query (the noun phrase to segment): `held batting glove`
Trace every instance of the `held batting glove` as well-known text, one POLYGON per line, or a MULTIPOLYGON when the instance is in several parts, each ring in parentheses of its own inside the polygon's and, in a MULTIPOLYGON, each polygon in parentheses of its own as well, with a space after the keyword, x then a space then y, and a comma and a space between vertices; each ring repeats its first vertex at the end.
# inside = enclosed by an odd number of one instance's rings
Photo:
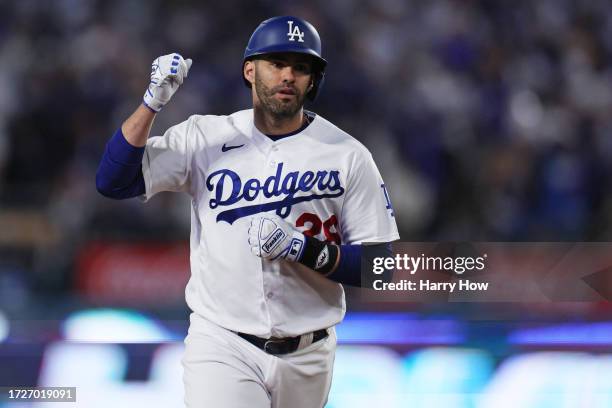
POLYGON ((296 230, 289 224, 281 218, 275 215, 267 215, 253 218, 248 231, 248 241, 254 255, 266 259, 276 260, 280 258, 299 263, 323 275, 327 275, 335 269, 338 263, 340 255, 339 246, 321 241, 313 237, 308 237, 296 230))
POLYGON ((151 68, 150 83, 144 95, 143 100, 144 104, 152 110, 158 112, 167 104, 187 76, 192 63, 191 59, 183 59, 179 54, 175 53, 159 57, 153 61, 151 68))
POLYGON ((274 260, 280 258, 296 262, 300 260, 305 245, 306 237, 301 233, 292 228, 288 223, 278 216, 271 215, 252 218, 248 233, 248 241, 254 255, 266 259, 274 260))

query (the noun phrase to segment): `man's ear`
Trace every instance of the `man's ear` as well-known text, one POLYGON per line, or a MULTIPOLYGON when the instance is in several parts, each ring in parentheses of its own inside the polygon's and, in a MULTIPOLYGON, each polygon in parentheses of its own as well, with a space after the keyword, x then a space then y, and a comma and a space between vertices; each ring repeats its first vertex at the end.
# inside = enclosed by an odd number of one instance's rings
POLYGON ((314 78, 311 76, 310 82, 307 88, 306 92, 309 92, 314 86, 314 78))
POLYGON ((249 60, 244 63, 243 70, 243 75, 246 80, 252 85, 253 85, 255 81, 254 78, 255 67, 255 63, 253 60, 249 60))

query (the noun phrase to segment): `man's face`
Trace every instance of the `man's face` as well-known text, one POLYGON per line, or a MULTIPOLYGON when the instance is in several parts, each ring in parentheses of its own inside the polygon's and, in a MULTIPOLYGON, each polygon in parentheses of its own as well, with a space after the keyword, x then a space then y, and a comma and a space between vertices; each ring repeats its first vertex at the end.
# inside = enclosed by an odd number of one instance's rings
POLYGON ((279 118, 291 117, 298 113, 303 105, 307 93, 310 89, 312 74, 312 63, 310 57, 305 55, 289 53, 280 53, 265 56, 255 61, 254 82, 256 95, 260 105, 264 110, 279 118))

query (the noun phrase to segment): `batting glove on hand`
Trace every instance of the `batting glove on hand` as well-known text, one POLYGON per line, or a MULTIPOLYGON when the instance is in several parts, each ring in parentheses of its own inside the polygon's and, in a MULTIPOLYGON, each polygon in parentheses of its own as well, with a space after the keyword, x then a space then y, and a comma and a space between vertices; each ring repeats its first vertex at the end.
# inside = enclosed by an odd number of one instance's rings
POLYGON ((306 237, 281 218, 274 215, 269 215, 252 218, 248 232, 249 236, 248 241, 254 255, 266 259, 274 260, 280 258, 296 262, 300 260, 305 245, 306 237))
POLYGON ((151 68, 150 83, 144 95, 144 104, 154 111, 159 112, 165 104, 167 104, 187 76, 192 63, 191 59, 184 59, 178 54, 174 53, 159 57, 153 61, 151 68))

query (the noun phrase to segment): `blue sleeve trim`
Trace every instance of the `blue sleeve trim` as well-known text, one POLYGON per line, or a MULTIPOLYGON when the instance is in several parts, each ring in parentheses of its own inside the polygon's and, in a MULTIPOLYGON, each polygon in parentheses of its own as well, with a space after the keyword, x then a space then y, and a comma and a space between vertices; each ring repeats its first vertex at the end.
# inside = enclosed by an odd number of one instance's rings
POLYGON ((120 129, 119 128, 107 144, 96 175, 96 185, 98 192, 107 197, 115 199, 123 199, 135 197, 145 193, 145 186, 144 177, 142 171, 142 159, 144 155, 145 147, 135 147, 128 143, 120 129))

